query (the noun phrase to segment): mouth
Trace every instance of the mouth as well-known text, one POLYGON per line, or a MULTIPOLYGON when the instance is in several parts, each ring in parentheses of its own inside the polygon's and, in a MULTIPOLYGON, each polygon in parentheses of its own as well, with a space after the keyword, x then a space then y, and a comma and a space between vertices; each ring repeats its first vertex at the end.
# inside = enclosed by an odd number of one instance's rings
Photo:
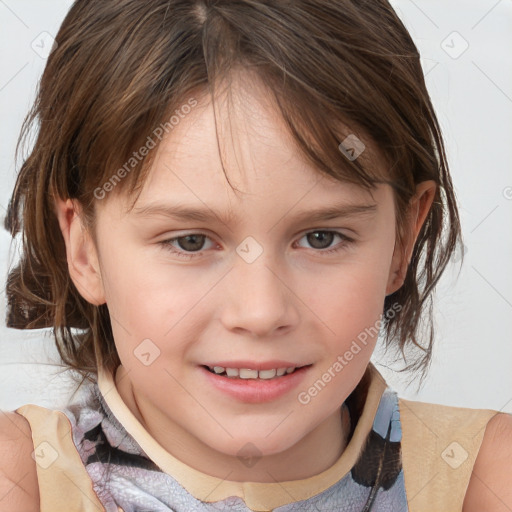
POLYGON ((285 367, 271 369, 261 370, 242 368, 228 368, 220 366, 215 366, 201 365, 209 372, 222 377, 226 377, 230 379, 251 380, 275 380, 294 373, 303 368, 306 368, 312 366, 310 363, 309 365, 285 367))
POLYGON ((268 403, 285 397, 300 385, 308 374, 313 364, 297 366, 286 366, 278 363, 275 368, 269 368, 269 363, 260 364, 267 367, 259 370, 255 369, 243 368, 247 363, 238 362, 239 369, 214 365, 199 365, 200 373, 205 377, 208 384, 213 389, 240 402, 256 404, 268 403))

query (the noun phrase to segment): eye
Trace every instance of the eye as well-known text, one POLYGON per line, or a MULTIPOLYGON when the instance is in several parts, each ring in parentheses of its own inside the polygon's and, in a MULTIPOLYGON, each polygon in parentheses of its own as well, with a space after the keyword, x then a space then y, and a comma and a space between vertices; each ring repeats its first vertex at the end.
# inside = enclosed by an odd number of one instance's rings
POLYGON ((321 253, 329 253, 336 252, 341 250, 354 241, 354 240, 337 231, 317 230, 305 234, 301 239, 301 240, 305 238, 310 245, 315 249, 319 249, 321 253), (337 236, 341 241, 341 243, 330 249, 328 249, 337 236))
POLYGON ((178 256, 186 259, 190 259, 198 256, 202 253, 198 252, 203 248, 205 240, 209 240, 209 237, 203 234, 197 233, 192 233, 166 240, 158 243, 165 249, 178 256), (178 249, 176 248, 176 244, 178 245, 178 249))
MULTIPOLYGON (((208 248, 212 248, 214 244, 207 235, 199 233, 189 233, 181 236, 159 242, 159 245, 174 255, 188 260, 202 256, 205 243, 208 239, 211 244, 208 248)), ((305 234, 299 241, 305 238, 312 247, 322 254, 334 253, 343 250, 345 247, 354 242, 354 240, 337 231, 321 230, 316 230, 305 234), (334 248, 328 249, 337 236, 341 241, 334 248)))

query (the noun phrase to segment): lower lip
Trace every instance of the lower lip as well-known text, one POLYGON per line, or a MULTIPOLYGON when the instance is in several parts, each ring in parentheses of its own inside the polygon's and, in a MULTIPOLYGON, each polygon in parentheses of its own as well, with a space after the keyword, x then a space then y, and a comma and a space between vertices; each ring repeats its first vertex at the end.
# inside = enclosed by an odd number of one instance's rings
POLYGON ((296 370, 292 373, 273 379, 251 379, 231 378, 226 376, 222 376, 211 372, 202 366, 199 367, 201 371, 206 377, 211 384, 221 391, 240 401, 247 403, 261 403, 273 401, 289 392, 300 384, 311 367, 310 365, 296 370))

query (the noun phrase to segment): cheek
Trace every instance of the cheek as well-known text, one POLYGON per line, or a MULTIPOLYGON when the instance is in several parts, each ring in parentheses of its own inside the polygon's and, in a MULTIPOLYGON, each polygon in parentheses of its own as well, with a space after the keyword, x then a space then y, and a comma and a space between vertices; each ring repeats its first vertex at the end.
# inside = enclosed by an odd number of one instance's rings
POLYGON ((343 347, 364 332, 376 333, 375 325, 379 326, 378 320, 382 315, 394 243, 394 239, 389 240, 384 235, 378 242, 370 244, 363 250, 356 252, 352 257, 336 267, 327 269, 324 273, 315 275, 314 288, 309 282, 308 304, 311 310, 317 314, 325 328, 325 333, 343 347))
POLYGON ((174 264, 165 264, 164 255, 160 255, 156 249, 152 255, 145 251, 127 251, 127 254, 120 254, 112 244, 102 267, 107 305, 112 318, 112 327, 116 341, 123 340, 123 346, 133 347, 146 338, 154 340, 163 350, 169 345, 168 340, 173 339, 173 347, 178 347, 177 342, 187 339, 187 329, 197 328, 200 321, 198 315, 207 301, 202 301, 218 280, 219 276, 206 273, 198 275, 198 270, 174 264))
POLYGON ((162 314, 162 308, 166 308, 162 295, 164 288, 163 283, 159 281, 159 288, 155 288, 156 276, 152 275, 151 267, 148 263, 148 259, 141 256, 135 251, 128 248, 124 251, 119 250, 120 245, 116 243, 116 239, 113 237, 107 241, 104 248, 101 268, 107 306, 110 314, 113 334, 120 357, 123 359, 123 353, 131 352, 145 339, 157 339, 162 336, 162 322, 155 322, 156 316, 162 314))
POLYGON ((368 315, 372 317, 377 313, 382 312, 392 255, 392 248, 381 248, 377 250, 358 253, 352 258, 342 263, 338 267, 327 269, 325 273, 315 275, 315 287, 310 286, 310 295, 320 310, 329 311, 335 310, 349 317, 358 317, 368 315))

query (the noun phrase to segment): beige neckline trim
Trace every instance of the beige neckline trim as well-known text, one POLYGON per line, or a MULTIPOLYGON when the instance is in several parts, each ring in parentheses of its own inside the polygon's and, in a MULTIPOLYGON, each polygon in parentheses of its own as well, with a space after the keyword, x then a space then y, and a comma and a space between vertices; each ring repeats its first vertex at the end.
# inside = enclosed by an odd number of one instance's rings
POLYGON ((98 373, 98 386, 104 399, 114 415, 152 461, 166 473, 171 476, 197 499, 206 502, 215 502, 231 496, 237 496, 243 499, 247 507, 255 511, 269 511, 283 505, 311 498, 333 485, 349 472, 356 463, 364 442, 372 427, 374 418, 383 392, 388 385, 371 362, 368 366, 371 373, 371 380, 366 401, 363 410, 352 437, 339 459, 328 469, 316 475, 305 479, 274 483, 228 481, 201 472, 185 464, 170 454, 150 435, 125 404, 118 392, 112 375, 101 368, 98 373))

